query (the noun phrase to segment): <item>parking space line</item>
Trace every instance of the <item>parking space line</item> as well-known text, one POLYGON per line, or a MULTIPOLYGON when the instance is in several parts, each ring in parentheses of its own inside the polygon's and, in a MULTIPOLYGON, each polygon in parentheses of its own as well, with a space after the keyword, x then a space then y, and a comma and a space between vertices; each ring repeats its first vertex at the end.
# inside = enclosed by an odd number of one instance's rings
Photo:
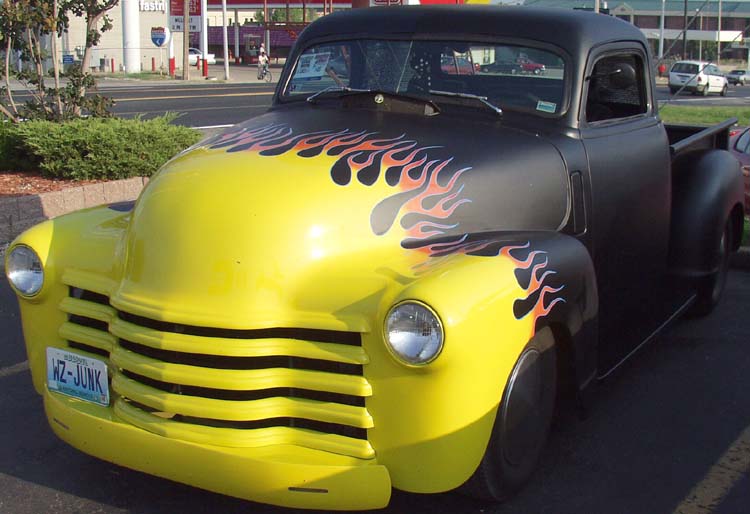
POLYGON ((5 368, 0 368, 0 378, 4 378, 29 370, 29 361, 24 361, 5 368))
POLYGON ((701 482, 697 484, 677 507, 672 514, 711 514, 720 504, 738 482, 750 472, 750 426, 748 426, 732 444, 722 456, 711 468, 701 482))

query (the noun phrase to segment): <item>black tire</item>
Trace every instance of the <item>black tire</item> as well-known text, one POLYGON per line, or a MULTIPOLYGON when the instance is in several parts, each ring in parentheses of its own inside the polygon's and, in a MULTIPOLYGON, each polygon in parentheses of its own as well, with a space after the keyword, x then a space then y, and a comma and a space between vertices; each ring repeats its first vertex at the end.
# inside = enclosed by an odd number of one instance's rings
POLYGON ((505 389, 497 414, 490 439, 482 461, 472 476, 461 488, 463 493, 483 500, 502 501, 519 489, 527 482, 535 470, 548 436, 555 405, 557 374, 556 351, 552 332, 547 328, 537 333, 525 346, 514 367, 505 389))
POLYGON ((674 87, 670 87, 669 90, 671 95, 675 95, 678 92, 679 88, 674 87))
POLYGON ((697 297, 689 312, 691 316, 698 317, 707 315, 712 312, 719 303, 724 291, 729 271, 730 252, 732 233, 732 222, 728 219, 716 250, 719 263, 717 271, 708 277, 706 277, 699 282, 696 289, 697 297))
POLYGON ((272 81, 272 75, 270 71, 266 71, 265 73, 265 77, 264 78, 267 83, 272 81))
POLYGON ((725 84, 723 88, 720 93, 722 97, 725 97, 727 94, 728 88, 729 87, 725 84))
POLYGON ((701 92, 701 93, 704 97, 709 95, 709 86, 710 85, 706 84, 701 92))

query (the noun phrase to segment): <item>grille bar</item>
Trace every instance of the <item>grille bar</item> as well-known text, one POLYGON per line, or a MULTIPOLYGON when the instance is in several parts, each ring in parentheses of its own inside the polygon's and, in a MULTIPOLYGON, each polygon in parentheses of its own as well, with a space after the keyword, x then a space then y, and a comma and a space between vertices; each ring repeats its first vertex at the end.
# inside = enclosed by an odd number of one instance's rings
POLYGON ((84 345, 110 353, 114 347, 115 343, 115 337, 106 332, 71 322, 64 322, 57 331, 60 337, 66 340, 84 345))
POLYGON ((329 343, 285 338, 257 339, 210 338, 185 334, 162 332, 133 324, 120 319, 115 319, 110 324, 110 332, 122 339, 155 349, 184 353, 231 357, 244 357, 287 356, 363 365, 369 362, 368 356, 361 347, 329 343))
POLYGON ((239 339, 272 339, 279 338, 332 343, 353 346, 361 346, 361 337, 359 333, 317 329, 297 328, 238 329, 228 329, 187 325, 155 320, 120 311, 118 316, 123 320, 141 326, 163 332, 183 334, 214 338, 239 339))
POLYGON ((132 352, 121 347, 116 349, 112 356, 112 362, 118 367, 155 380, 177 384, 228 390, 255 390, 290 387, 315 390, 363 397, 372 395, 371 387, 364 377, 286 368, 268 368, 247 370, 227 369, 216 369, 180 364, 168 363, 132 352))
POLYGON ((162 436, 194 442, 200 444, 206 444, 229 447, 258 447, 289 444, 311 448, 364 459, 372 459, 376 454, 368 441, 334 434, 289 427, 274 427, 251 430, 244 429, 211 427, 175 421, 150 413, 119 399, 115 404, 115 414, 124 421, 148 431, 162 436))
POLYGON ((365 408, 294 398, 278 397, 252 401, 231 401, 187 396, 169 393, 144 385, 117 373, 113 379, 112 386, 115 391, 122 396, 161 412, 178 413, 183 416, 228 421, 256 421, 277 418, 299 418, 366 429, 373 427, 373 420, 365 408))

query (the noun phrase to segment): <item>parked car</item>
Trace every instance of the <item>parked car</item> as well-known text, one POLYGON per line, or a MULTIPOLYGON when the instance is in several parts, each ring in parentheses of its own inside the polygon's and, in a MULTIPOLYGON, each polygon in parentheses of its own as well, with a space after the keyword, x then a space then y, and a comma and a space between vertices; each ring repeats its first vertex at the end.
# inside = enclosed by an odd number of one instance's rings
POLYGON ((521 72, 521 66, 517 62, 511 61, 499 61, 491 63, 485 64, 480 65, 479 71, 483 73, 516 74, 521 72))
POLYGON ((740 130, 738 130, 731 134, 730 147, 732 151, 741 163, 744 182, 744 198, 745 212, 750 214, 750 127, 740 130))
MULTIPOLYGON (((189 48, 189 60, 188 58, 189 65, 196 66, 199 58, 202 58, 202 53, 199 49, 193 48, 189 48)), ((207 53, 206 56, 206 61, 209 65, 216 64, 215 54, 207 53)))
POLYGON ((546 68, 544 64, 537 63, 531 60, 527 57, 520 57, 517 61, 517 63, 523 73, 542 74, 546 72, 546 68))
POLYGON ((738 70, 731 70, 726 76, 729 83, 733 85, 745 85, 748 81, 749 78, 746 70, 742 70, 736 69, 738 70))
MULTIPOLYGON (((586 409, 594 387, 682 314, 707 315, 720 301, 727 280, 730 253, 738 248, 744 222, 741 168, 726 146, 732 119, 710 127, 663 125, 654 96, 650 45, 642 31, 616 18, 577 10, 462 5, 354 9, 321 17, 301 32, 286 62, 269 111, 207 139, 172 159, 152 177, 136 202, 103 205, 45 221, 21 234, 7 249, 5 271, 19 301, 30 371, 51 428, 65 442, 97 457, 150 474, 244 499, 319 511, 378 509, 389 503, 393 488, 414 493, 439 493, 458 488, 485 500, 500 501, 527 484, 543 452, 559 397, 586 409), (446 47, 457 54, 514 56, 523 50, 561 73, 552 76, 491 74, 445 75, 440 59, 446 47), (346 87, 327 72, 325 55, 346 55, 350 65, 346 87)), ((652 426, 622 437, 646 437, 652 426)), ((50 452, 44 459, 68 458, 66 452, 50 452)), ((686 394, 676 383, 671 394, 686 394)))
POLYGON ((471 60, 463 56, 443 56, 441 59, 441 69, 445 74, 454 75, 474 75, 476 68, 474 64, 471 60))
POLYGON ((680 91, 685 91, 706 96, 710 93, 718 93, 722 96, 727 95, 728 86, 728 82, 727 78, 719 69, 716 65, 707 62, 699 61, 677 61, 671 68, 669 74, 668 85, 671 95, 677 94, 680 91))

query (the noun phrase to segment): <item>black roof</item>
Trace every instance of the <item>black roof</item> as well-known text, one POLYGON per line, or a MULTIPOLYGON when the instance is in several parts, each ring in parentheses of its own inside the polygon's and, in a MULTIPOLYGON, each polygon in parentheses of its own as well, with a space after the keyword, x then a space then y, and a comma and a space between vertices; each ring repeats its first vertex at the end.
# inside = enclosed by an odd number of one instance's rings
POLYGON ((299 43, 304 44, 307 39, 335 36, 375 37, 389 35, 429 34, 439 38, 466 35, 485 35, 541 41, 553 44, 575 55, 582 51, 586 52, 591 46, 607 41, 628 40, 641 41, 646 47, 646 39, 640 31, 631 24, 614 17, 590 12, 563 9, 466 5, 436 5, 432 6, 402 6, 353 9, 325 16, 312 24, 302 33, 299 43))

